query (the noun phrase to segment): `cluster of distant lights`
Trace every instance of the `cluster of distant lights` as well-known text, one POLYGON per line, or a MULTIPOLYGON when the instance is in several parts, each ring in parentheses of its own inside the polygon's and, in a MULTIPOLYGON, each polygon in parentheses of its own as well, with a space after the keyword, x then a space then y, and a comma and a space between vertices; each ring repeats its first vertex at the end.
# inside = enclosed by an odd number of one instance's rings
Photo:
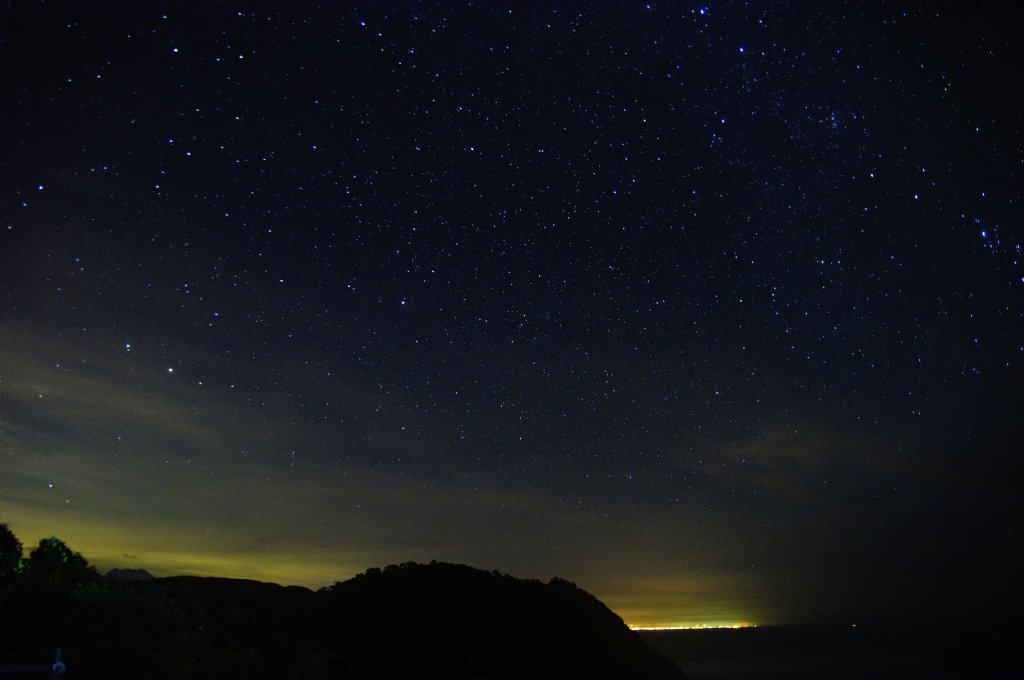
MULTIPOLYGON (((634 631, 683 631, 706 630, 733 630, 740 629, 759 628, 758 624, 748 623, 718 624, 707 624, 682 625, 672 626, 631 626, 630 629, 634 631)), ((854 623, 849 625, 851 629, 858 629, 858 624, 854 623)))
POLYGON ((744 623, 721 623, 699 624, 685 624, 670 626, 638 626, 630 628, 635 631, 661 631, 684 630, 713 630, 734 629, 757 628, 757 624, 742 622, 744 623))

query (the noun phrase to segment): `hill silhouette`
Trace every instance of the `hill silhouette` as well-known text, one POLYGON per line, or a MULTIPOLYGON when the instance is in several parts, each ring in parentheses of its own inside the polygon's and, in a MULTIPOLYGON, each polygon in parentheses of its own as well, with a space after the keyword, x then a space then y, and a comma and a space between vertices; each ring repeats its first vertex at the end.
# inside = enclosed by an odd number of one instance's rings
POLYGON ((317 603, 334 640, 342 642, 338 649, 357 674, 383 678, 417 677, 566 678, 684 678, 675 666, 646 646, 617 616, 591 595, 565 580, 553 579, 547 584, 452 564, 434 563, 427 565, 409 563, 380 570, 374 569, 325 590, 317 603))
POLYGON ((112 568, 105 574, 104 578, 109 581, 117 581, 124 582, 128 581, 149 580, 154 578, 147 570, 139 568, 112 568))
POLYGON ((56 538, 44 539, 27 560, 21 557, 21 545, 10 535, 1 556, 8 565, 0 585, 0 674, 8 667, 51 663, 54 648, 62 647, 70 678, 176 678, 437 679, 490 678, 497 680, 576 678, 679 680, 686 677, 676 666, 650 648, 600 601, 571 583, 557 578, 545 583, 454 564, 404 564, 374 569, 319 591, 248 580, 183 576, 122 581, 106 580, 56 538))
POLYGON ((318 592, 247 580, 180 576, 139 583, 140 588, 159 588, 178 600, 196 604, 232 638, 260 651, 260 665, 281 675, 311 678, 492 678, 496 679, 589 677, 596 678, 678 679, 686 677, 670 662, 653 651, 611 611, 590 594, 559 578, 544 583, 458 565, 437 562, 429 564, 407 563, 369 571, 318 592))

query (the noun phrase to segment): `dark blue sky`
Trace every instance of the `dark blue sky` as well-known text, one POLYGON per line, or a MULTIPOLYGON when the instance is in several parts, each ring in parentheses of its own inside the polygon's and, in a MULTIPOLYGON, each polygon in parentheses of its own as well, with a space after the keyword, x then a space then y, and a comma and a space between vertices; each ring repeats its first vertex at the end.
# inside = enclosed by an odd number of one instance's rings
POLYGON ((115 3, 103 5, 19 2, 0 10, 0 412, 0 515, 27 543, 54 533, 103 566, 142 566, 156 573, 218 573, 321 586, 384 562, 440 559, 538 577, 563 576, 594 592, 631 623, 770 622, 946 612, 990 616, 1021 601, 1010 576, 1019 565, 1024 273, 1021 263, 1021 78, 1013 43, 1021 12, 1005 3, 609 3, 600 5, 459 3, 115 3))

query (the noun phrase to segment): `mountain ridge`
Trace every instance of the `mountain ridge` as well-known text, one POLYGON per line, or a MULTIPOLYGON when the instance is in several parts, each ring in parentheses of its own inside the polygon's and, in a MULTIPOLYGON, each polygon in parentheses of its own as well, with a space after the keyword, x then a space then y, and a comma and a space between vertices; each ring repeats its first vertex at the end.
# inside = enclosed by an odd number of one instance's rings
POLYGON ((653 650, 613 612, 593 596, 565 579, 553 578, 546 583, 463 565, 435 561, 428 564, 409 562, 370 570, 316 591, 247 579, 188 576, 172 576, 125 584, 132 588, 161 590, 177 600, 198 605, 211 621, 219 622, 229 637, 261 651, 261 664, 288 677, 302 669, 299 677, 374 678, 556 678, 560 677, 682 679, 686 677, 674 664, 653 650))

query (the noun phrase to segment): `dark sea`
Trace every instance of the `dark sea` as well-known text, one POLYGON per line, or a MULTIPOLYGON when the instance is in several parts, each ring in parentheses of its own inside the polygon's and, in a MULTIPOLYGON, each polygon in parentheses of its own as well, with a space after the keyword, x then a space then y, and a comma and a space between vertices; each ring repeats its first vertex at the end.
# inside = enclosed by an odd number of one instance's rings
POLYGON ((640 631, 641 637, 652 647, 673 661, 694 680, 754 680, 827 678, 836 680, 869 678, 920 679, 936 680, 970 678, 1024 678, 1024 639, 1021 626, 957 625, 862 624, 857 626, 775 626, 739 629, 640 631))

